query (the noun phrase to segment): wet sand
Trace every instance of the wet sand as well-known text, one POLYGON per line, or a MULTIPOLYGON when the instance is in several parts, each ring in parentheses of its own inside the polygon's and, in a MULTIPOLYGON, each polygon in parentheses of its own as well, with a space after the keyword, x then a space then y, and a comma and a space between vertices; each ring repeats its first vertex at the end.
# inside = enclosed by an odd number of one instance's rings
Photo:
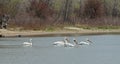
POLYGON ((81 30, 69 30, 55 31, 50 32, 42 31, 34 31, 28 30, 30 31, 26 30, 28 31, 12 31, 8 30, 0 29, 0 37, 43 37, 56 36, 71 36, 84 35, 96 35, 109 34, 120 34, 120 29, 116 29, 104 30, 83 30, 85 29, 81 30))

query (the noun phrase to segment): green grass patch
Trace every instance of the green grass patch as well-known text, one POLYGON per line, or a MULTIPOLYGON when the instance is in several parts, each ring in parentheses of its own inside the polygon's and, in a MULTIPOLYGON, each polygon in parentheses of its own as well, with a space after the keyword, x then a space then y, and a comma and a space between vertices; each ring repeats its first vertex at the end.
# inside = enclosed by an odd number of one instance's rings
POLYGON ((99 26, 96 28, 101 29, 120 29, 120 26, 99 26))
POLYGON ((56 29, 52 27, 48 27, 44 30, 50 32, 51 32, 55 30, 56 29))
POLYGON ((81 25, 77 26, 78 28, 87 29, 120 29, 120 26, 92 26, 84 25, 81 25))

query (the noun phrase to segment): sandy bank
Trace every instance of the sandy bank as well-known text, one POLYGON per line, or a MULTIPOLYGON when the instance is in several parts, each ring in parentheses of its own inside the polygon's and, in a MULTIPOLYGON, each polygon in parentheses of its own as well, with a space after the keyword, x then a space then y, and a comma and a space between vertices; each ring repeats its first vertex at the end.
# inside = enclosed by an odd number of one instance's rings
POLYGON ((112 30, 114 29, 108 30, 76 30, 68 31, 70 30, 56 31, 51 32, 39 31, 12 31, 1 29, 0 28, 0 33, 1 37, 40 37, 53 36, 68 36, 81 35, 95 35, 99 34, 97 35, 102 34, 120 34, 120 29, 116 29, 112 30))

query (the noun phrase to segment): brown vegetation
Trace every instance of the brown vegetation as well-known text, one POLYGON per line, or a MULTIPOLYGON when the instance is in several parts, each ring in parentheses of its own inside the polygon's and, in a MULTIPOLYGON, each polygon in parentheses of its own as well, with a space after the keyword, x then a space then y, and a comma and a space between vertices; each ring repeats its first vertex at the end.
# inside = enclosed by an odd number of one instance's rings
POLYGON ((101 0, 87 0, 85 3, 84 7, 83 16, 88 18, 92 18, 90 19, 94 18, 98 18, 99 16, 99 18, 103 16, 104 16, 104 11, 103 2, 102 4, 101 0))
POLYGON ((46 27, 55 26, 63 26, 64 24, 69 25, 75 26, 78 25, 97 26, 119 26, 120 24, 119 20, 120 14, 119 6, 120 1, 118 0, 110 0, 112 1, 104 0, 9 0, 9 2, 7 2, 3 0, 4 1, 0 1, 0 15, 5 14, 9 14, 11 19, 10 18, 9 27, 22 27, 22 29, 36 29, 34 30, 41 29, 46 29, 46 27), (58 5, 59 3, 61 5, 58 5), (5 5, 8 4, 10 5, 5 5), (56 3, 57 5, 55 5, 56 3), (113 3, 110 3, 111 2, 113 3), (75 5, 77 6, 74 6, 75 5))

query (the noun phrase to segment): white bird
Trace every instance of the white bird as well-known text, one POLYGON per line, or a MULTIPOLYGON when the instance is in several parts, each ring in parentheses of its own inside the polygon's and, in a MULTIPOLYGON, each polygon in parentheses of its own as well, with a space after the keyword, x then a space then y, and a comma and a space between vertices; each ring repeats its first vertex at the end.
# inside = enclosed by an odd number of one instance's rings
POLYGON ((52 44, 54 45, 61 46, 65 44, 65 42, 63 41, 57 41, 52 44))
POLYGON ((87 37, 86 41, 82 41, 78 44, 81 45, 89 45, 94 42, 90 41, 87 37))
POLYGON ((74 45, 70 43, 69 42, 68 38, 66 37, 65 36, 64 41, 58 41, 53 43, 53 45, 61 46, 68 47, 73 47, 74 45))
POLYGON ((79 45, 77 40, 74 38, 73 41, 74 45, 79 45))
POLYGON ((28 46, 32 46, 32 39, 30 39, 29 42, 23 42, 23 45, 28 46))
POLYGON ((69 39, 66 37, 65 38, 65 46, 70 47, 74 47, 75 45, 70 43, 69 39))
POLYGON ((69 47, 74 47, 76 45, 69 43, 64 44, 69 47))
POLYGON ((90 41, 87 37, 85 41, 78 42, 75 38, 73 39, 75 47, 77 45, 90 45, 90 44, 94 42, 90 41))

